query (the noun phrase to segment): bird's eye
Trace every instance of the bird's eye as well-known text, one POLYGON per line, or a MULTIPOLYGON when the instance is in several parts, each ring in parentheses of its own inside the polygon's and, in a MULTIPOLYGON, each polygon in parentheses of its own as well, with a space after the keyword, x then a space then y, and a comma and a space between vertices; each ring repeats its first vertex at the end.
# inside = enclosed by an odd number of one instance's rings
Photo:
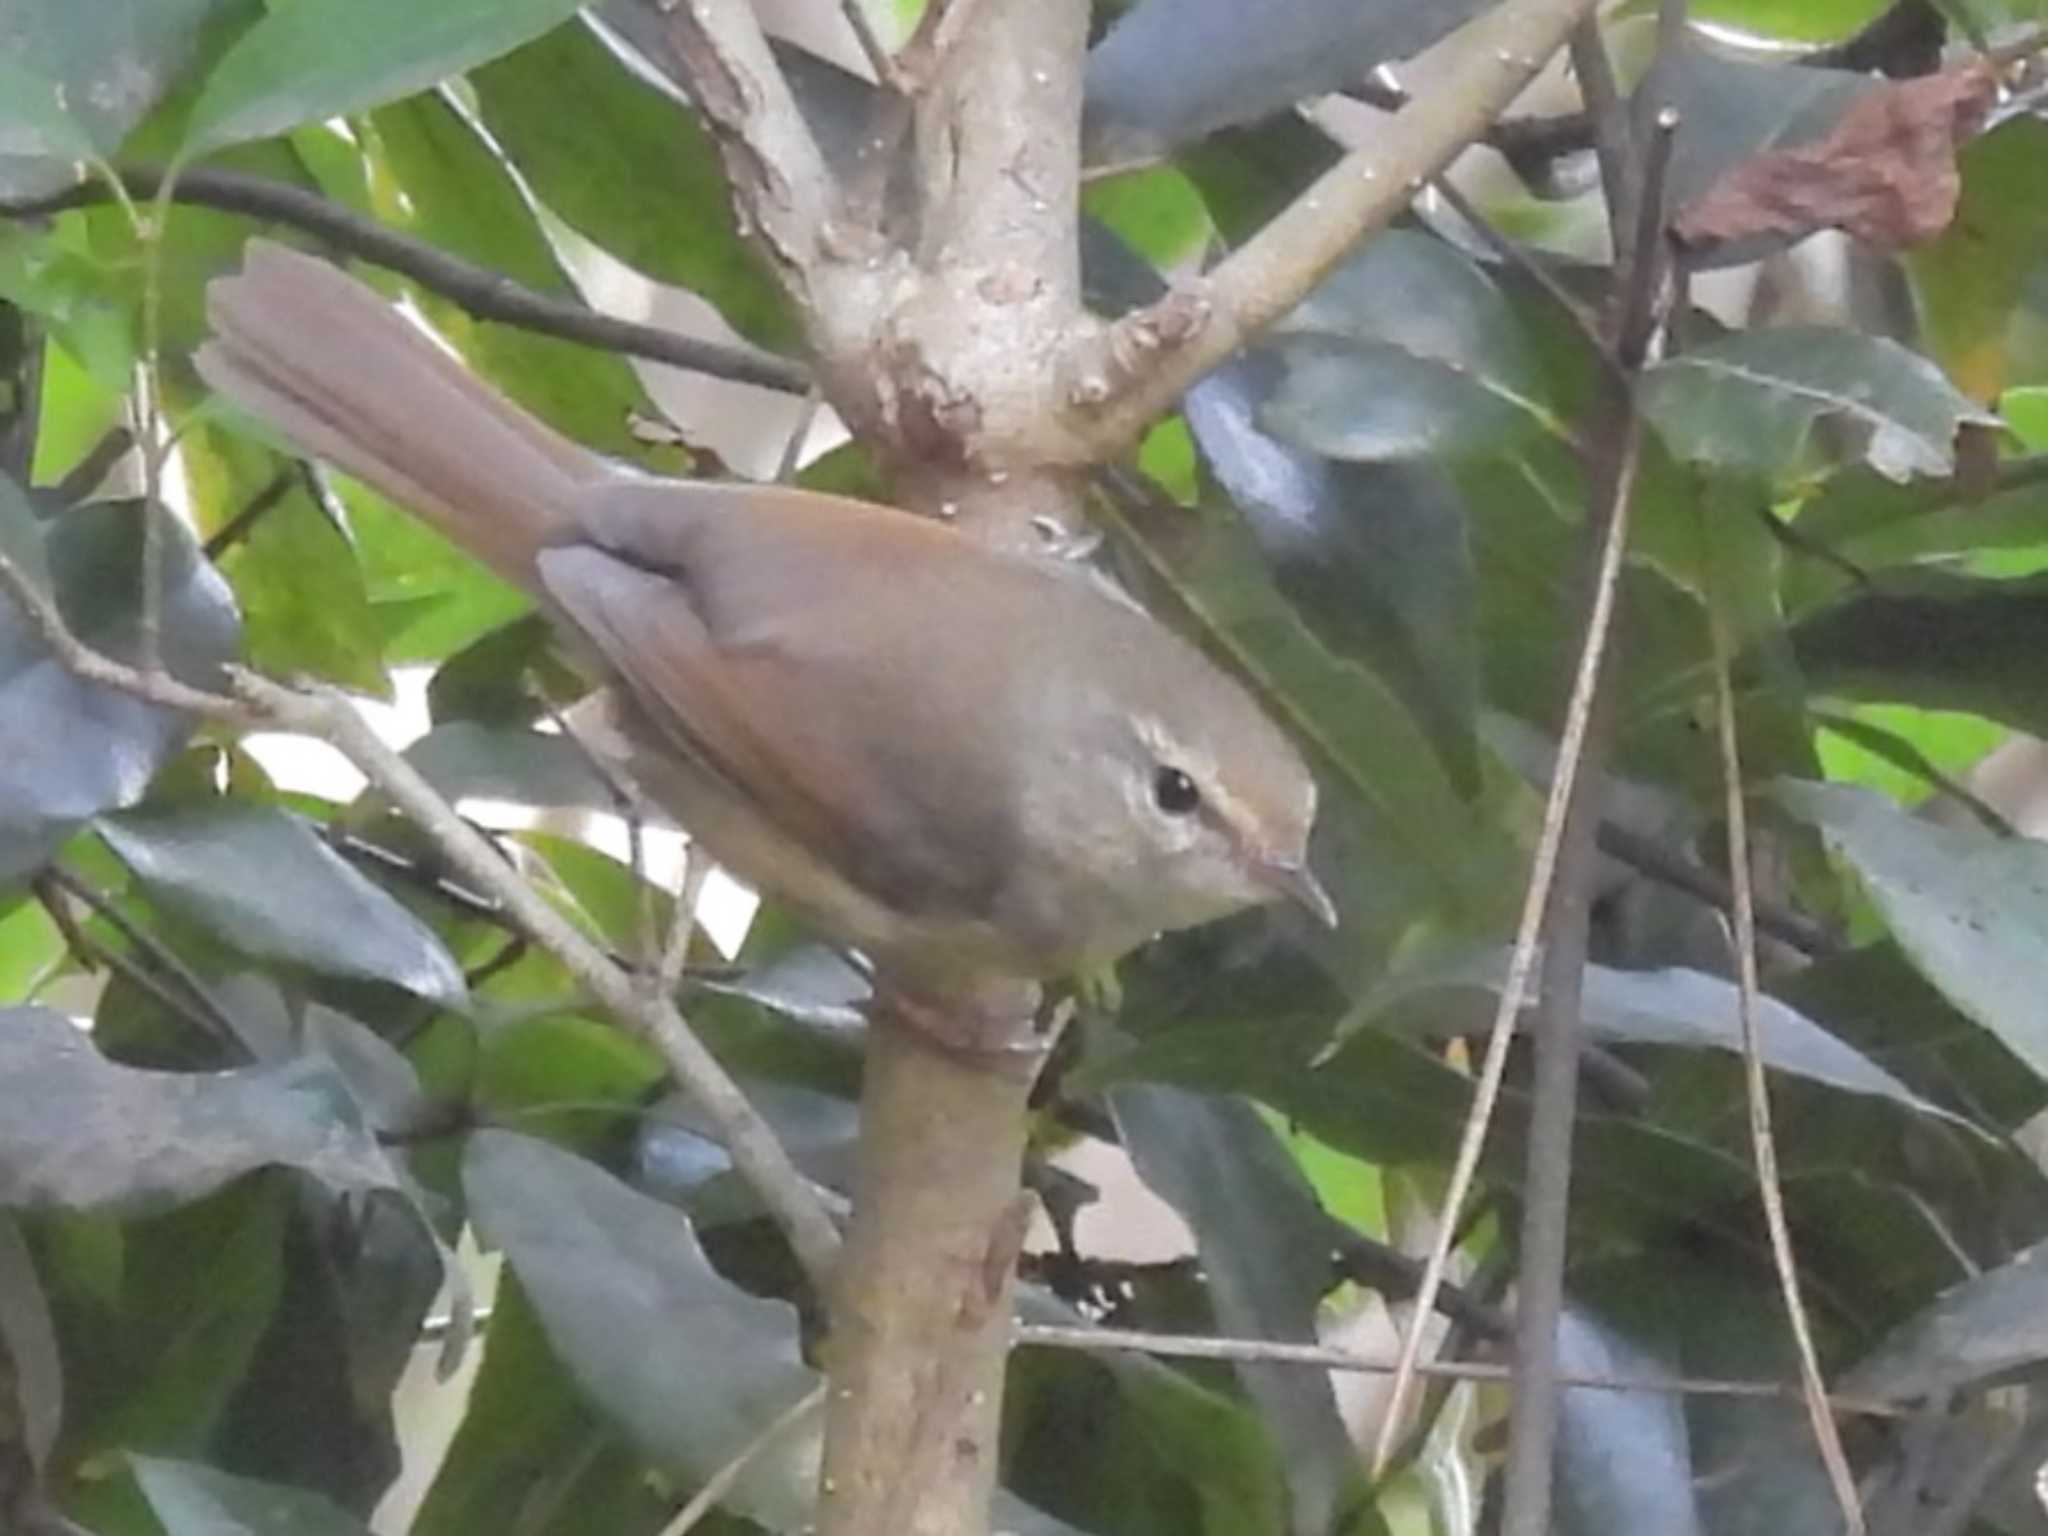
POLYGON ((1154 802, 1163 813, 1176 816, 1186 815, 1196 810, 1201 802, 1200 791, 1192 779, 1182 770, 1169 766, 1158 769, 1153 782, 1154 802))

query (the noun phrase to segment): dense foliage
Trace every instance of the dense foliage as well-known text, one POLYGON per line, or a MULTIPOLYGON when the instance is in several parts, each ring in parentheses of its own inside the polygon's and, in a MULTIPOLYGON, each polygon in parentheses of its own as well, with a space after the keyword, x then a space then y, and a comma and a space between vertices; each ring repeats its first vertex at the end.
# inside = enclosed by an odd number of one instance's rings
MULTIPOLYGON (((1665 200, 1687 241, 1690 287, 1636 393, 1646 420, 1614 651, 1613 752, 1582 1009, 1591 1052, 1576 1134, 1565 1362, 1580 1375, 1797 1380, 1759 1209, 1739 1050, 1715 679, 1725 641, 1758 880, 1778 1165, 1817 1344, 1844 1411, 1846 1446, 1882 1528, 2041 1531, 2048 1179, 2017 1133, 2048 1105, 2048 855, 1966 782, 1993 748, 2048 727, 2048 130, 2038 63, 1993 78, 1972 46, 2042 17, 2038 1, 1715 0, 1652 77, 1678 116, 1665 200), (1909 211, 1868 211, 1865 173, 1909 211)), ((563 970, 445 872, 376 794, 339 804, 280 789, 234 736, 66 675, 16 607, 0 609, 0 1526, 127 1533, 359 1532, 397 1472, 393 1395, 427 1321, 466 1307, 433 1300, 466 1227, 508 1255, 463 1420, 409 1531, 657 1532, 697 1487, 813 1388, 806 1295, 771 1226, 667 1089, 658 1057, 605 1023, 563 970), (90 1036, 45 1001, 89 996, 90 1036)), ((1312 752, 1329 808, 1316 859, 1346 918, 1331 936, 1262 913, 1152 946, 1123 967, 1116 1016, 1086 1020, 1040 1096, 1047 1154, 1077 1133, 1113 1137, 1193 1230, 1197 1257, 1136 1267, 1070 1248, 1026 1257, 1027 1317, 1305 1341, 1388 1277, 1356 1240, 1412 1237, 1454 1156, 1550 770, 1586 592, 1589 457, 1618 409, 1586 323, 1612 285, 1590 130, 1548 96, 1496 126, 1455 177, 1494 234, 1431 192, 1152 432, 1136 470, 1099 487, 1106 565, 1248 679, 1312 752)), ((594 248, 704 299, 750 344, 793 355, 801 328, 730 214, 711 137, 616 46, 633 6, 596 26, 563 0, 104 0, 14 6, 0 36, 0 546, 100 651, 132 661, 154 640, 175 676, 212 685, 227 661, 388 697, 394 668, 430 668, 431 729, 407 755, 446 794, 610 813, 612 793, 544 721, 575 684, 518 597, 362 488, 297 462, 210 404, 191 369, 204 288, 258 231, 319 243, 279 203, 71 192, 73 163, 259 176, 567 301, 594 248), (159 603, 145 621, 139 481, 114 477, 140 378, 176 434, 159 603)), ((1497 1390, 1446 1386, 1393 1477, 1374 1488, 1326 1373, 1031 1349, 1016 1355, 1007 1399, 1005 1530, 1123 1535, 1456 1529, 1492 1455, 1497 1390)), ((1346 118, 1320 99, 1429 44, 1483 5, 1142 0, 1103 11, 1088 78, 1092 156, 1085 256, 1091 303, 1119 312, 1258 228, 1335 159, 1346 118)), ((1574 1532, 1826 1530, 1838 1519, 1797 1398, 1576 1389, 1563 1399, 1559 1519, 1574 1532)), ((685 1009, 821 1184, 845 1184, 860 1054, 854 978, 768 908, 729 967, 702 944, 685 1009)), ((584 442, 666 473, 719 470, 616 353, 470 315, 442 289, 359 265, 506 392, 584 442)), ((517 868, 613 952, 641 954, 651 896, 633 862, 538 828, 499 837, 517 868)), ((1460 1268, 1479 1302, 1506 1299, 1529 1093, 1512 1062, 1460 1268)), ((801 1423, 766 1444, 699 1530, 801 1530, 816 1436, 801 1423)), ((869 106, 854 77, 796 53, 787 67, 821 139, 849 141, 869 106)), ((1602 23, 1626 80, 1647 66, 1654 7, 1618 5, 1602 23)), ((810 465, 808 482, 881 494, 857 442, 810 465)), ((1455 1349, 1494 1346, 1479 1308, 1455 1349)))

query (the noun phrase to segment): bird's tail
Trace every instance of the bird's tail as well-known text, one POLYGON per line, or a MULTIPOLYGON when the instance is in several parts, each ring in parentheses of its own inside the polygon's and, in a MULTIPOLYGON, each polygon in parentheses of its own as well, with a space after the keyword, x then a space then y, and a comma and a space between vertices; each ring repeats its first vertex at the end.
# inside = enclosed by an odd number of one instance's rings
POLYGON ((477 378, 373 291, 327 263, 268 241, 252 241, 241 273, 213 281, 207 295, 214 335, 194 360, 208 384, 309 451, 410 508, 515 584, 534 587, 533 557, 550 532, 569 518, 579 489, 608 472, 603 459, 563 437, 477 378))

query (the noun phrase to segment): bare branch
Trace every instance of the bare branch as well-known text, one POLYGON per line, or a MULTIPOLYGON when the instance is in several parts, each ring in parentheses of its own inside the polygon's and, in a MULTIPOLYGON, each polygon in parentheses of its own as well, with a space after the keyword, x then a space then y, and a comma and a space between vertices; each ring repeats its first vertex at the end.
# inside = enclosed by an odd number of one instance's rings
POLYGON ((1098 461, 1120 453, 1194 382, 1291 308, 1342 259, 1359 239, 1390 224, 1423 185, 1484 131, 1562 44, 1572 27, 1593 10, 1592 0, 1504 0, 1442 44, 1448 85, 1402 110, 1398 129, 1352 151, 1212 272, 1081 340, 1062 361, 1068 432, 1098 461))
MULTIPOLYGON (((317 235, 339 250, 402 275, 459 306, 473 317, 722 378, 800 395, 810 387, 809 371, 800 362, 747 346, 710 341, 599 314, 579 304, 557 300, 379 224, 307 190, 265 178, 211 168, 182 170, 170 190, 170 201, 263 218, 317 235)), ((102 182, 93 179, 48 195, 0 202, 0 216, 26 219, 109 201, 115 194, 102 182)), ((133 166, 120 172, 124 186, 136 196, 155 196, 163 189, 163 170, 133 166)))
POLYGON ((685 1091, 714 1126, 738 1169, 782 1228, 812 1283, 823 1295, 841 1243, 836 1227, 765 1121, 664 995, 655 997, 609 959, 519 877, 481 834, 459 816, 401 755, 383 741, 337 691, 298 692, 243 669, 232 670, 233 699, 190 687, 163 673, 144 673, 94 651, 72 634, 55 605, 5 556, 0 554, 0 591, 18 603, 47 646, 73 676, 242 729, 278 729, 317 737, 336 747, 433 840, 446 858, 478 888, 500 901, 523 930, 553 955, 622 1024, 655 1045, 685 1091))
POLYGON ((705 124, 718 139, 733 197, 789 291, 807 316, 817 313, 816 271, 825 254, 822 244, 837 194, 836 179, 798 108, 747 0, 687 0, 661 8, 663 33, 673 52, 666 61, 685 85, 705 124))
POLYGON ((1779 1175, 1757 1005, 1759 986, 1747 816, 1735 712, 1725 592, 1715 590, 1709 555, 1707 603, 1716 701, 1716 722, 1724 786, 1724 802, 1735 905, 1733 925, 1738 981, 1738 1013, 1743 1051, 1750 1137, 1772 1260, 1796 1352, 1809 1420, 1849 1536, 1863 1536, 1867 1525, 1855 1479, 1830 1410, 1825 1383, 1801 1287, 1779 1175))
MULTIPOLYGON (((1335 1347, 1264 1340, 1160 1333, 1091 1326, 1018 1324, 1013 1334, 1016 1346, 1058 1348, 1097 1353, 1143 1353, 1160 1357, 1293 1364, 1311 1368, 1374 1374, 1391 1374, 1397 1366, 1335 1347)), ((1560 1385, 1583 1389, 1685 1395, 1796 1400, 1803 1394, 1799 1383, 1757 1379, 1674 1376, 1638 1376, 1571 1373, 1559 1376, 1560 1385)), ((1436 1361, 1419 1364, 1415 1374, 1443 1379, 1515 1384, 1511 1366, 1481 1361, 1436 1361)), ((1884 1418, 1906 1418, 1913 1409, 1887 1400, 1837 1395, 1828 1400, 1837 1411, 1884 1418)))

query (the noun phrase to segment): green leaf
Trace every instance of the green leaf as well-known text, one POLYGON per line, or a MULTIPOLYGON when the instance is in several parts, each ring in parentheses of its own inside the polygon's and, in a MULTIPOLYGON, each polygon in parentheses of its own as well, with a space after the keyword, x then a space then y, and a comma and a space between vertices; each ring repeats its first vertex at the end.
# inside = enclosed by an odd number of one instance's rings
POLYGON ((32 1467, 41 1476, 54 1446, 64 1412, 64 1383, 62 1363, 47 1300, 19 1223, 11 1212, 0 1210, 0 1349, 5 1349, 12 1381, 4 1403, 32 1467))
MULTIPOLYGON (((523 191, 473 124, 440 97, 423 97, 380 110, 369 120, 373 159, 391 180, 391 192, 378 209, 379 215, 423 240, 559 299, 578 299, 523 191)), ((632 430, 633 420, 653 410, 630 365, 615 354, 501 325, 475 321, 441 296, 416 288, 414 299, 442 336, 475 368, 518 402, 583 444, 634 462, 650 462, 649 447, 632 430)))
POLYGON ((183 161, 240 141, 274 136, 299 125, 357 112, 414 93, 502 54, 566 20, 577 8, 576 0, 439 0, 423 6, 414 0, 296 0, 276 9, 249 30, 214 69, 187 125, 183 161))
POLYGON ((597 774, 586 751, 562 735, 457 720, 437 727, 406 750, 407 759, 445 798, 481 797, 526 805, 570 808, 615 813, 620 809, 619 792, 597 774))
POLYGON ((302 1169, 333 1189, 359 1191, 394 1188, 392 1170, 355 1111, 349 1091, 330 1065, 309 1060, 226 1072, 190 1074, 147 1071, 108 1062, 71 1021, 40 1007, 0 1009, 0 1076, 11 1085, 7 1108, 0 1115, 0 1205, 42 1208, 144 1210, 194 1200, 252 1169, 280 1164, 302 1169))
POLYGON ((2048 929, 2048 846, 2025 840, 2000 840, 1977 828, 1943 827, 1912 817, 1874 793, 1845 786, 1784 782, 1775 789, 1781 804, 1819 830, 1832 850, 1852 864, 1898 942, 1918 969, 1964 1012, 1994 1034, 2037 1074, 2048 1076, 2048 1023, 2039 1004, 2048 991, 2048 957, 2040 938, 2048 929))
POLYGON ((2048 238, 2048 200, 2039 195, 2040 176, 2048 153, 2048 121, 2023 113, 1963 147, 1958 154, 1961 194, 1953 221, 1937 238, 1905 255, 1929 348, 1967 392, 1981 399, 1995 398, 2014 370, 2012 351, 2015 317, 2048 238))
MULTIPOLYGON (((1591 1037, 1607 1043, 1742 1052, 1737 989, 1725 979, 1677 966, 1636 972, 1591 964, 1583 974, 1582 1023, 1591 1037)), ((1392 1015, 1400 1032, 1430 1039, 1481 1034, 1488 1028, 1506 972, 1507 953, 1502 952, 1392 980, 1365 998, 1341 1028, 1338 1037, 1392 1015)), ((1887 1099, 1929 1114, 1954 1119, 1947 1111, 1912 1092, 1904 1083, 1789 1005, 1767 994, 1757 998, 1757 1023, 1763 1060, 1770 1069, 1849 1092, 1887 1099)))
MULTIPOLYGON (((86 127, 65 105, 61 83, 26 70, 10 58, 0 57, 0 156, 32 158, 48 157, 64 161, 80 161, 97 158, 99 149, 86 127)), ((53 180, 65 180, 61 169, 53 180)))
POLYGON ((229 803, 192 810, 101 818, 99 833, 155 899, 243 953, 300 964, 327 974, 386 981, 433 1001, 459 1007, 467 997, 460 970, 436 936, 399 903, 341 859, 302 820, 274 808, 229 803))
POLYGON ((1545 382, 1513 312, 1493 280, 1453 247, 1435 238, 1398 230, 1378 236, 1333 273, 1274 328, 1283 372, 1262 413, 1262 423, 1276 435, 1315 452, 1339 459, 1376 460, 1498 452, 1522 434, 1561 427, 1545 396, 1545 382))
MULTIPOLYGON (((46 153, 70 160, 112 156, 123 140, 181 80, 192 63, 210 51, 215 35, 259 10, 250 0, 95 0, 90 6, 59 2, 11 6, 7 16, 7 57, 0 60, 0 156, 46 153)), ((35 181, 0 173, 0 189, 28 191, 35 181)))
POLYGON ((137 1481, 167 1536, 369 1536, 368 1529, 324 1496, 291 1487, 237 1477, 204 1465, 144 1456, 130 1457, 137 1481))
POLYGON ((1812 689, 1859 699, 1912 704, 1931 709, 1973 712, 2021 730, 2048 735, 2048 672, 2041 660, 2048 652, 2048 575, 1999 582, 1926 570, 1894 574, 1881 589, 1854 589, 1844 599, 1803 619, 1790 633, 1792 649, 1812 689))
MULTIPOLYGON (((1317 1343, 1317 1309, 1332 1284, 1330 1224, 1298 1168, 1248 1102, 1233 1097, 1197 1095, 1169 1087, 1131 1084, 1110 1094, 1111 1113, 1141 1179, 1186 1218, 1193 1232, 1220 1333, 1298 1344, 1317 1343)), ((1240 1364, 1236 1372, 1268 1428, 1287 1474, 1296 1528, 1328 1530, 1358 1482, 1356 1455, 1340 1418, 1328 1375, 1270 1364, 1240 1364)))
POLYGON ((1676 457, 1776 480, 1799 470, 1822 419, 1840 420, 1860 434, 1860 455, 1891 480, 1952 472, 1955 433, 1965 424, 1997 425, 1997 419, 1962 395, 1934 364, 1890 340, 1840 328, 1790 326, 1745 332, 1681 354, 1647 369, 1641 384, 1642 407, 1676 457))
POLYGON ((1845 1393, 1904 1400, 1923 1399, 1954 1392, 2035 1366, 2048 1357, 2048 1244, 2035 1244, 2003 1264, 1957 1285, 1891 1331, 1865 1359, 1841 1376, 1837 1389, 1845 1393))
MULTIPOLYGON (((709 1477, 812 1390, 816 1378, 800 1359, 795 1309, 742 1292, 712 1269, 682 1213, 625 1187, 594 1165, 535 1140, 487 1130, 470 1139, 464 1176, 473 1215, 489 1238, 504 1248, 541 1320, 552 1346, 584 1391, 656 1461, 696 1482, 709 1477)), ((793 1531, 811 1518, 820 1425, 815 1419, 789 1430, 749 1462, 722 1503, 774 1530, 793 1531)))
POLYGON ((524 1536, 583 1536, 590 1531, 650 1533, 661 1529, 676 1501, 653 1483, 640 1456, 600 1419, 552 1352, 540 1322, 515 1272, 502 1279, 493 1302, 488 1344, 455 1435, 410 1528, 410 1536, 476 1536, 482 1532, 519 1531, 524 1536))
MULTIPOLYGON (((57 663, 27 620, 10 603, 0 602, 0 720, 5 720, 8 749, 0 753, 0 881, 31 871, 45 861, 84 819, 140 799, 159 768, 181 747, 192 729, 189 718, 111 689, 77 680, 57 663)), ((50 590, 74 635, 101 653, 132 664, 139 658, 140 509, 132 503, 101 503, 72 510, 49 524, 41 550, 50 590)), ((160 523, 164 540, 161 657, 173 675, 196 687, 219 687, 219 666, 234 655, 239 627, 226 586, 174 519, 160 523)), ((0 478, 0 534, 35 579, 32 525, 14 487, 0 478)))
POLYGON ((689 290, 713 305, 735 331, 763 346, 788 350, 800 341, 799 327, 781 288, 737 228, 716 143, 695 115, 630 72, 586 27, 563 27, 478 71, 473 78, 481 120, 545 206, 612 255, 649 277, 689 290))
POLYGON ((183 460, 194 503, 211 534, 238 518, 250 517, 242 535, 217 560, 241 602, 248 662, 273 676, 321 678, 359 693, 389 699, 391 687, 354 545, 315 499, 296 463, 206 422, 187 429, 181 440, 183 460))

